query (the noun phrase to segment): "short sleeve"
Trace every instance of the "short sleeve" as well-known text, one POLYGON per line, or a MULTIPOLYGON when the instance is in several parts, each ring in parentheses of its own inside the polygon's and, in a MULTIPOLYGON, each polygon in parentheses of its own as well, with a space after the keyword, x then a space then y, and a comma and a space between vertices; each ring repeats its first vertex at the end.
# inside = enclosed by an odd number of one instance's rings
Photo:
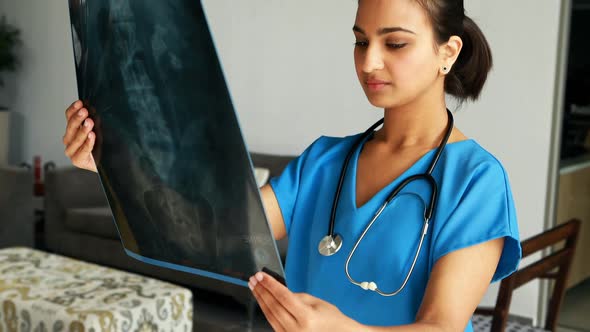
POLYGON ((503 168, 499 162, 495 160, 491 162, 486 162, 476 168, 464 185, 455 208, 446 220, 438 221, 435 216, 434 222, 440 222, 439 228, 435 226, 433 257, 435 262, 441 257, 453 251, 498 238, 504 238, 504 245, 500 260, 493 276, 492 282, 498 281, 512 274, 518 267, 521 257, 521 248, 514 204, 508 178, 503 168))
POLYGON ((269 183, 277 199, 285 224, 287 234, 289 235, 293 217, 293 213, 300 187, 300 184, 304 167, 309 156, 310 152, 319 139, 304 150, 304 152, 296 158, 290 161, 286 167, 280 175, 270 178, 269 183))

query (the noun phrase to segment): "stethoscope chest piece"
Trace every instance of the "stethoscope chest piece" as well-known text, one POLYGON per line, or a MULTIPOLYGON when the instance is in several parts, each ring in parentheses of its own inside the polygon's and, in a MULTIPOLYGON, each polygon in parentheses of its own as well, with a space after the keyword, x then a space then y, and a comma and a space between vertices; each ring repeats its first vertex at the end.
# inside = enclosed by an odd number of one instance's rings
POLYGON ((330 235, 325 236, 320 242, 318 248, 319 251, 321 255, 326 256, 331 256, 338 252, 342 245, 342 239, 340 235, 336 234, 335 235, 334 237, 330 235))

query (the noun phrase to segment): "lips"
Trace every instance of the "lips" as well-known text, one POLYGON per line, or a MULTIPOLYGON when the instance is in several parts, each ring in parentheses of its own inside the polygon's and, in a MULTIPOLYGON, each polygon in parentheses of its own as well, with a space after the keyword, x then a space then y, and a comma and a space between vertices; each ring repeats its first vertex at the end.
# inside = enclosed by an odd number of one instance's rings
POLYGON ((389 84, 389 82, 381 80, 375 79, 369 79, 365 82, 368 82, 366 83, 372 85, 383 84, 389 84))
POLYGON ((389 82, 377 79, 368 79, 366 82, 368 88, 374 91, 377 91, 382 89, 386 86, 390 84, 389 82))

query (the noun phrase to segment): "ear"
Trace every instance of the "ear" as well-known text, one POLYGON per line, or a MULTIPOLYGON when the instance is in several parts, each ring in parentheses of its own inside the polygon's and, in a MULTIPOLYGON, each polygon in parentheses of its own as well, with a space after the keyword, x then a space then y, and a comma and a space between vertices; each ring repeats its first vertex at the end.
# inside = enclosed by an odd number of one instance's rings
POLYGON ((441 74, 445 75, 450 72, 452 67, 456 61, 459 55, 463 45, 462 39, 458 36, 451 36, 447 42, 440 45, 439 47, 440 69, 441 74))

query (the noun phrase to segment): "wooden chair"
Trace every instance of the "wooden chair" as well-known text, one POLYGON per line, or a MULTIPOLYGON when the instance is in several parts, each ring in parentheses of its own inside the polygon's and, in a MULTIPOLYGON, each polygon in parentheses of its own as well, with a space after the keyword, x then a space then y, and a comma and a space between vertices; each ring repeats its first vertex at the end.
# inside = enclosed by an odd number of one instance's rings
MULTIPOLYGON (((513 330, 523 330, 521 324, 508 322, 509 308, 513 291, 526 283, 535 279, 551 279, 555 281, 544 327, 538 331, 555 331, 559 311, 562 303, 565 287, 576 245, 581 221, 573 219, 567 222, 521 242, 523 258, 542 250, 551 247, 565 239, 565 244, 563 248, 554 251, 549 255, 516 271, 510 276, 502 280, 500 286, 495 308, 477 308, 473 319, 474 323, 474 330, 477 331, 475 321, 479 320, 481 326, 481 319, 487 317, 488 322, 491 316, 491 327, 490 332, 501 332, 513 330), (520 325, 520 327, 514 327, 511 325, 520 325)), ((537 331, 531 327, 526 331, 537 331)))

